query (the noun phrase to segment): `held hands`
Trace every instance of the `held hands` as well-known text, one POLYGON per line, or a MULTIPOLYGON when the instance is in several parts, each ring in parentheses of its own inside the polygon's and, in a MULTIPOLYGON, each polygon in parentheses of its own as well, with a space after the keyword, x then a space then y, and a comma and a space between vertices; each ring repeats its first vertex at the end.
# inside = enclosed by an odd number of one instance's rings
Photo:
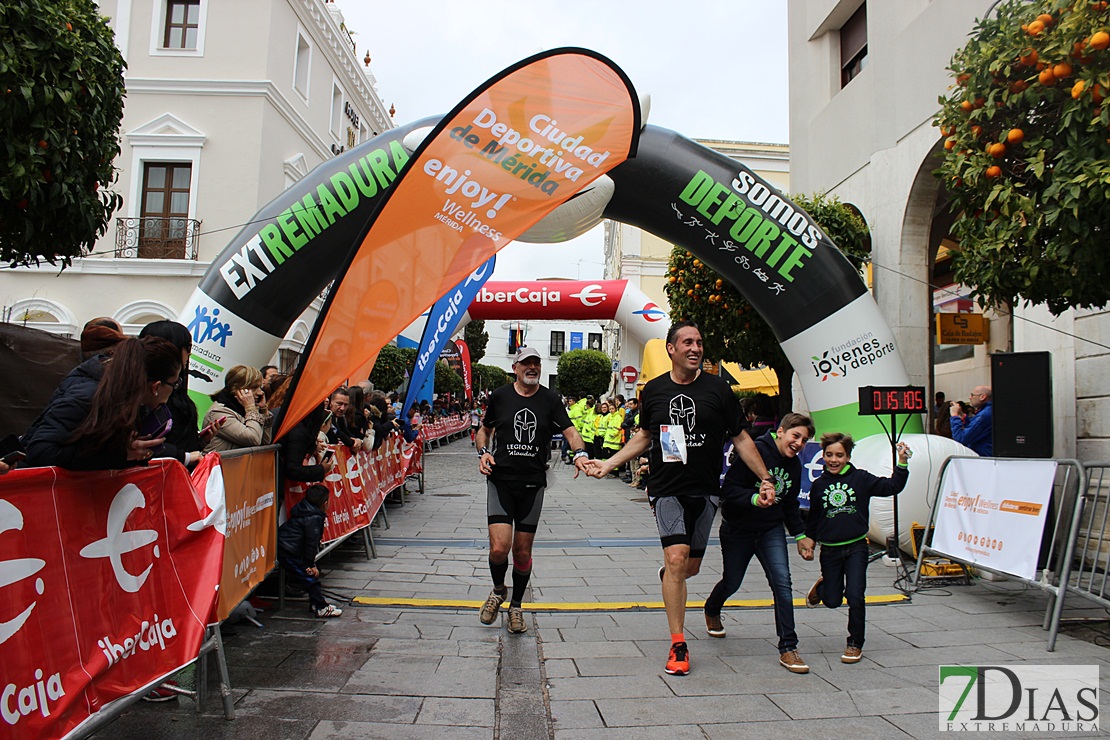
MULTIPOLYGON (((586 458, 582 458, 583 464, 582 469, 588 476, 601 479, 608 475, 615 468, 609 460, 598 460, 586 458)), ((578 460, 575 460, 575 467, 578 468, 578 460)))
POLYGON ((760 486, 757 503, 760 508, 766 508, 774 504, 776 500, 775 488, 773 483, 769 480, 763 480, 760 486))
POLYGON ((573 460, 575 471, 573 478, 576 480, 580 472, 585 472, 589 477, 590 473, 590 468, 592 461, 585 455, 575 456, 573 460))
POLYGON ((814 559, 814 554, 815 542, 812 538, 806 537, 797 542, 797 550, 804 560, 811 561, 814 559))

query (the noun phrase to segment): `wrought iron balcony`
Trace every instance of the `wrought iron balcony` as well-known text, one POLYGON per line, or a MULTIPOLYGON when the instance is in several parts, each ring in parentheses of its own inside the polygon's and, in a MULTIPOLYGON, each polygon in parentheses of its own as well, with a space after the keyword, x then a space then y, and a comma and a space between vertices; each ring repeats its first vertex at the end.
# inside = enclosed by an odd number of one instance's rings
POLYGON ((138 218, 117 218, 117 228, 115 256, 126 258, 164 259, 183 259, 196 260, 198 256, 198 243, 200 220, 177 217, 142 217, 138 218))

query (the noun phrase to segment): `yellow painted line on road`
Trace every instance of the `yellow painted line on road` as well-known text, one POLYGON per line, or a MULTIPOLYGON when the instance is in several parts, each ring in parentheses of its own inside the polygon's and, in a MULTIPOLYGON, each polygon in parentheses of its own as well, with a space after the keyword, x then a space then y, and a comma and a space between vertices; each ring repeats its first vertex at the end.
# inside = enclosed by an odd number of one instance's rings
MULTIPOLYGON (((522 602, 522 608, 527 611, 538 612, 565 612, 643 610, 664 610, 663 601, 628 601, 626 602, 522 602)), ((485 601, 440 599, 377 597, 358 596, 353 598, 354 603, 369 606, 400 606, 434 608, 480 608, 485 601)), ((755 599, 751 600, 728 600, 724 606, 734 608, 765 608, 773 606, 773 599, 755 599)), ((908 597, 902 594, 866 595, 866 603, 874 605, 908 602, 908 597)), ((704 602, 697 601, 687 601, 687 609, 704 608, 704 602)), ((802 598, 794 599, 794 607, 804 607, 806 601, 802 598)))

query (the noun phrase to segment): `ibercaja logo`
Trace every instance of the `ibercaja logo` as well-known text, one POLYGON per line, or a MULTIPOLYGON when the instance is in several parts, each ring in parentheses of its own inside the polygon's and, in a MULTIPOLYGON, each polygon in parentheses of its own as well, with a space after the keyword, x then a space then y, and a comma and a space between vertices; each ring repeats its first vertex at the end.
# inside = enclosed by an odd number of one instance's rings
POLYGON ((939 731, 1079 733, 1099 731, 1099 665, 1013 665, 1009 666, 939 666, 939 731))

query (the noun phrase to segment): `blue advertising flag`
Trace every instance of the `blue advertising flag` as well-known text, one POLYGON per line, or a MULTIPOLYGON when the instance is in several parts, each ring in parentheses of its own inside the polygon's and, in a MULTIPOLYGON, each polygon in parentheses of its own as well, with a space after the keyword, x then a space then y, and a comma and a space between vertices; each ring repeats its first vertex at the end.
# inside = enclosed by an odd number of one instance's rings
POLYGON ((417 350, 417 354, 403 407, 401 422, 407 423, 408 409, 426 395, 424 390, 427 385, 426 400, 430 401, 434 379, 434 368, 441 351, 457 328, 464 312, 493 272, 496 256, 492 257, 438 300, 431 309, 417 350))

